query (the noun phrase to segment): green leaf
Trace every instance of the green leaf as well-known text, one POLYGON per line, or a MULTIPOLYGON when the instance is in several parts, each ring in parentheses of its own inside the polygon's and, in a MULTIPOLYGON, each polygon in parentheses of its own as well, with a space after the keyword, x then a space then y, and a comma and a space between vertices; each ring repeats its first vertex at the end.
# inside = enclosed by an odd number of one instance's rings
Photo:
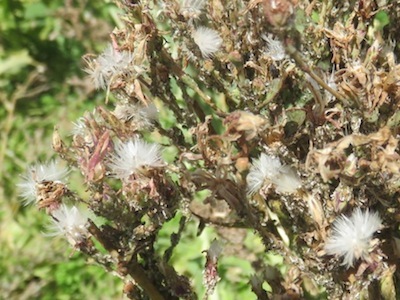
POLYGON ((46 17, 48 14, 48 7, 44 4, 40 2, 36 2, 38 3, 31 3, 26 6, 25 11, 25 19, 28 20, 32 20, 46 17))
POLYGON ((292 110, 288 110, 287 109, 286 114, 288 121, 290 121, 294 122, 299 126, 303 124, 306 118, 306 112, 303 110, 296 109, 292 110))
POLYGON ((314 23, 319 23, 320 16, 319 12, 315 11, 313 11, 311 15, 311 18, 314 23))
POLYGON ((296 29, 299 33, 303 33, 306 27, 307 23, 307 18, 304 11, 302 10, 298 10, 296 11, 295 26, 296 29))
POLYGON ((388 124, 386 125, 390 127, 390 128, 394 128, 400 125, 400 111, 398 111, 393 115, 391 116, 387 123, 388 124))
POLYGON ((33 64, 33 59, 29 56, 28 51, 24 49, 13 53, 9 55, 6 59, 2 60, 0 60, 0 75, 5 74, 3 73, 11 74, 15 74, 19 72, 19 71, 29 65, 33 64))
POLYGON ((388 300, 393 299, 397 299, 396 294, 395 283, 394 285, 393 275, 395 271, 395 266, 384 271, 380 282, 381 291, 383 299, 388 300))
POLYGON ((374 26, 376 30, 381 30, 387 25, 391 22, 390 21, 389 17, 387 13, 383 11, 379 11, 375 16, 374 21, 374 26))

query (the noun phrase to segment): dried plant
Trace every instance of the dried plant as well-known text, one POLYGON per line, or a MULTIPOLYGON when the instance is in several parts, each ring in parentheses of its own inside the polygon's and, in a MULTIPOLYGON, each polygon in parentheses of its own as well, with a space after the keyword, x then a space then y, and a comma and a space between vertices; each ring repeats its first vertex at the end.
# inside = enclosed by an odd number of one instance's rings
POLYGON ((20 186, 25 203, 35 203, 52 218, 51 234, 64 234, 74 248, 84 253, 126 282, 124 293, 131 299, 198 299, 190 278, 177 272, 170 259, 191 217, 199 220, 199 234, 205 226, 216 227, 220 238, 206 251, 207 261, 204 269, 205 299, 213 292, 221 276, 218 272, 218 259, 228 251, 251 261, 255 275, 248 281, 258 299, 301 299, 309 297, 336 299, 394 299, 398 296, 399 223, 400 158, 398 145, 400 130, 400 66, 396 61, 398 31, 394 23, 400 16, 399 6, 386 1, 299 1, 295 0, 207 1, 143 1, 118 1, 124 12, 125 27, 112 31, 110 47, 97 56, 86 56, 87 70, 95 87, 104 89, 113 96, 113 103, 86 114, 76 122, 71 141, 67 143, 55 130, 53 147, 72 172, 81 172, 87 195, 83 196, 69 189, 66 179, 69 171, 56 168, 55 162, 32 167, 20 186), (262 239, 265 252, 275 252, 283 257, 287 270, 282 272, 269 265, 261 253, 253 253, 242 244, 233 247, 228 234, 239 236, 244 228, 254 232, 262 239), (171 245, 162 257, 154 249, 159 232, 178 212, 182 214, 179 231, 171 235, 171 245), (100 226, 92 216, 81 213, 79 206, 84 206, 107 221, 100 226), (209 193, 206 199, 199 202, 194 195, 203 189, 209 193), (162 155, 165 148, 172 149, 177 155, 162 155), (262 289, 265 281, 270 285, 269 291, 262 289))

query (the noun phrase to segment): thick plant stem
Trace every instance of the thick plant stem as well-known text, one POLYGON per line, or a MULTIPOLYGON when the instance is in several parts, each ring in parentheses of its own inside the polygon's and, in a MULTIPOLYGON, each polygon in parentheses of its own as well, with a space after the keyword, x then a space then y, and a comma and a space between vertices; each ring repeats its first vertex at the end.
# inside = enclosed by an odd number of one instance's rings
POLYGON ((161 294, 156 287, 149 279, 146 275, 146 274, 145 270, 136 262, 132 262, 132 260, 127 267, 128 267, 128 273, 152 300, 162 300, 166 299, 165 297, 161 295, 161 294))
MULTIPOLYGON (((124 275, 129 274, 135 281, 138 286, 153 300, 163 300, 165 299, 158 290, 157 288, 150 280, 147 276, 145 270, 138 263, 132 260, 128 263, 120 262, 120 269, 119 273, 124 274, 124 275)), ((105 237, 101 230, 90 220, 89 221, 90 226, 89 229, 90 231, 103 246, 110 252, 116 251, 116 245, 115 245, 105 237)))

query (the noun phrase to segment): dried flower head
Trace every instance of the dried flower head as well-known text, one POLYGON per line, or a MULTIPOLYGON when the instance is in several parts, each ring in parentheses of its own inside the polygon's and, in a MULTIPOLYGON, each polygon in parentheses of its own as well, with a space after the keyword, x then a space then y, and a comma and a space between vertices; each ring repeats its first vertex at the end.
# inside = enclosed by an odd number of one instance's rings
POLYGON ((189 18, 198 18, 201 14, 201 13, 204 8, 206 1, 207 0, 182 0, 180 12, 186 17, 189 18))
POLYGON ((130 121, 134 123, 138 129, 142 130, 143 129, 148 129, 152 127, 154 121, 158 116, 158 112, 157 108, 153 103, 148 106, 142 106, 134 104, 128 103, 124 103, 122 104, 117 104, 114 111, 114 115, 119 119, 126 122, 130 121))
POLYGON ((62 183, 66 178, 69 172, 68 168, 61 167, 58 162, 52 161, 46 164, 37 164, 29 167, 29 168, 25 175, 22 176, 22 180, 17 186, 19 190, 20 197, 23 198, 25 205, 27 205, 37 200, 37 185, 42 182, 47 181, 62 183))
POLYGON ((46 235, 53 236, 64 235, 72 246, 75 246, 80 243, 86 240, 90 235, 87 228, 88 224, 88 220, 87 216, 80 211, 76 206, 69 207, 63 204, 57 209, 52 212, 52 224, 48 227, 49 231, 46 235))
POLYGON ((296 191, 301 185, 301 181, 297 174, 295 173, 293 169, 288 166, 283 166, 280 161, 279 158, 262 153, 259 158, 254 161, 247 177, 248 194, 253 194, 259 190, 264 185, 265 181, 269 181, 269 182, 274 184, 277 192, 282 193, 292 193, 296 191))
POLYGON ((371 245, 371 240, 374 233, 382 227, 382 223, 378 213, 377 212, 373 213, 368 210, 363 211, 359 208, 357 208, 350 217, 343 215, 339 216, 333 225, 333 232, 331 237, 327 241, 325 247, 327 254, 341 256, 343 259, 342 265, 346 266, 346 268, 352 267, 355 261, 361 258, 365 260, 368 256, 371 245))
POLYGON ((110 161, 108 165, 113 175, 122 180, 126 180, 133 174, 139 172, 141 167, 155 167, 162 166, 163 162, 161 156, 160 145, 148 143, 137 138, 126 141, 128 142, 117 142, 115 146, 115 153, 110 156, 110 161))
POLYGON ((193 31, 192 36, 195 42, 199 48, 201 52, 203 57, 206 58, 213 57, 214 53, 218 51, 222 44, 222 40, 217 31, 214 30, 203 26, 199 27, 193 31))
POLYGON ((279 40, 275 39, 270 35, 263 35, 262 38, 267 42, 266 51, 265 53, 274 61, 280 61, 286 58, 287 57, 284 46, 283 45, 279 40))
POLYGON ((128 51, 120 51, 116 49, 110 44, 98 58, 92 61, 87 61, 88 66, 85 70, 89 75, 95 85, 96 89, 106 89, 114 76, 124 71, 127 71, 127 68, 133 59, 133 54, 128 51))

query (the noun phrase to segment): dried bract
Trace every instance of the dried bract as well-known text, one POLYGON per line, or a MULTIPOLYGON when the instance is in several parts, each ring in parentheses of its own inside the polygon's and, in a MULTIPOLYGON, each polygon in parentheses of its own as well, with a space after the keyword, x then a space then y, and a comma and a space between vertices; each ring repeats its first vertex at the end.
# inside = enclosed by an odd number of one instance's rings
POLYGON ((244 134, 245 140, 250 140, 254 138, 259 134, 263 132, 269 124, 268 120, 260 115, 255 115, 251 113, 244 111, 235 111, 225 118, 224 122, 227 126, 227 131, 230 135, 234 135, 238 137, 244 134))

